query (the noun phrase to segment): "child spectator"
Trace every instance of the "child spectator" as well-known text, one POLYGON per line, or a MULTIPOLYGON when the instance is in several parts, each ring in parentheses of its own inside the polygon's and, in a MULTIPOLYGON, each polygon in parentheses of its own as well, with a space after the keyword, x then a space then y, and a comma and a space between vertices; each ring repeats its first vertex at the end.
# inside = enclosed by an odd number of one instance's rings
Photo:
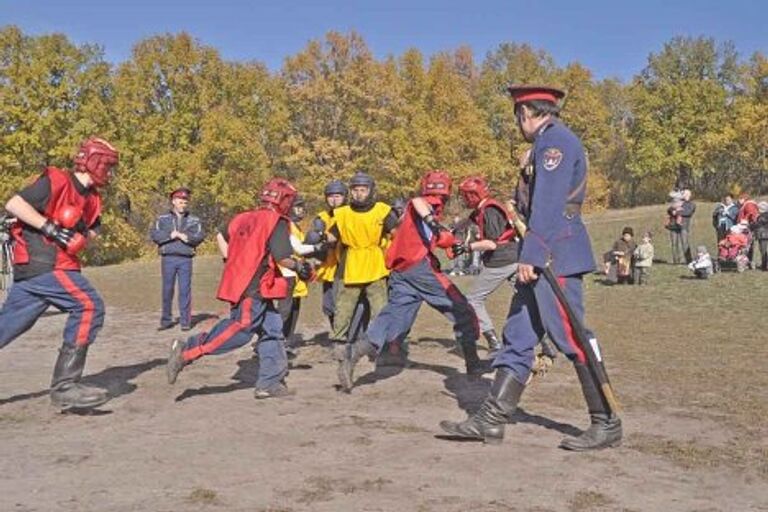
POLYGON ((636 244, 633 239, 634 233, 632 228, 627 226, 623 228, 621 238, 614 243, 612 250, 604 255, 604 262, 605 266, 604 271, 607 276, 610 272, 611 263, 616 266, 617 284, 632 284, 632 260, 636 246, 636 244))
POLYGON ((711 274, 713 274, 713 262, 705 246, 698 246, 697 251, 696 258, 688 265, 689 269, 693 272, 696 277, 700 279, 708 279, 711 274))
POLYGON ((749 234, 749 226, 745 220, 731 227, 731 228, 726 236, 718 245, 719 254, 722 259, 735 259, 736 256, 742 249, 747 248, 750 243, 749 234))
POLYGON ((649 282, 650 272, 654 256, 654 247, 652 244, 652 234, 649 232, 644 232, 641 242, 634 250, 634 280, 637 285, 647 285, 649 282))

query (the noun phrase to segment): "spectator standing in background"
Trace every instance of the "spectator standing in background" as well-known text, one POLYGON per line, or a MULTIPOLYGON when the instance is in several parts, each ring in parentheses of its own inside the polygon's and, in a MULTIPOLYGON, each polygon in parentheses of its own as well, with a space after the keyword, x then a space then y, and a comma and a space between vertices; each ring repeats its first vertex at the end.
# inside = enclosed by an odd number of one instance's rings
POLYGON ((768 202, 763 201, 758 204, 759 215, 754 223, 750 226, 754 234, 754 238, 758 240, 761 256, 760 265, 760 269, 764 271, 768 271, 768 202))
MULTIPOLYGON (((742 193, 739 197, 739 211, 737 219, 737 223, 745 223, 751 226, 756 222, 760 214, 757 203, 746 193, 742 193)), ((754 250, 754 237, 751 237, 747 253, 748 263, 750 268, 754 268, 753 260, 754 250)))
POLYGON ((178 301, 181 330, 186 331, 191 328, 191 287, 193 264, 196 248, 204 239, 205 235, 200 219, 189 211, 191 191, 184 186, 173 191, 170 195, 171 209, 157 218, 150 233, 152 241, 157 245, 161 260, 162 290, 162 309, 159 330, 170 329, 174 324, 172 316, 172 303, 177 280, 179 290, 178 301))

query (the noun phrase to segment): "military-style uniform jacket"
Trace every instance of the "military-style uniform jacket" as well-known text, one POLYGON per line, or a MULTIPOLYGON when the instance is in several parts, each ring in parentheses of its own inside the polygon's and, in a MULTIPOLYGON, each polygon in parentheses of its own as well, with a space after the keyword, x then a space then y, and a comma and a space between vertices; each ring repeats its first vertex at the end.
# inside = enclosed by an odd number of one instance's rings
POLYGON ((548 264, 552 265, 554 273, 559 276, 569 276, 587 273, 594 270, 595 264, 589 237, 582 220, 580 210, 585 197, 587 174, 587 161, 582 144, 576 135, 557 118, 553 118, 541 127, 535 137, 531 154, 532 158, 530 175, 524 176, 518 191, 517 200, 520 211, 527 219, 529 228, 523 239, 519 261, 542 269, 548 264))

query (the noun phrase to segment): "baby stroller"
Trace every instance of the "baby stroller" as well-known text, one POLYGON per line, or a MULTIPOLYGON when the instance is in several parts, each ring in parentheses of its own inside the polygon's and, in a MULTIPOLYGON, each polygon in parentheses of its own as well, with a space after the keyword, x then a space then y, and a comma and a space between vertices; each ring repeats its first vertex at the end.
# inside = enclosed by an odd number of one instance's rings
POLYGON ((729 233, 718 245, 718 256, 717 261, 714 266, 714 271, 719 272, 725 269, 734 269, 740 273, 749 268, 748 250, 752 242, 752 234, 746 225, 739 224, 732 227, 729 233))

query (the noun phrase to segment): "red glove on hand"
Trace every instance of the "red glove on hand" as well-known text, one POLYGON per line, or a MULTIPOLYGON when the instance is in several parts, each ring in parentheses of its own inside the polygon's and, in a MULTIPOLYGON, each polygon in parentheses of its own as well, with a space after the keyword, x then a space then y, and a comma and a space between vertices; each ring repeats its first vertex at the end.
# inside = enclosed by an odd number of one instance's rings
POLYGON ((87 239, 82 234, 71 229, 65 228, 49 220, 41 227, 41 232, 64 250, 67 254, 74 255, 81 251, 87 243, 87 239))
POLYGON ((61 227, 68 229, 74 229, 82 217, 82 211, 74 206, 68 205, 60 209, 55 220, 61 227))
POLYGON ((452 248, 456 241, 454 235, 449 231, 445 230, 441 230, 436 236, 436 246, 440 248, 445 249, 452 248))
POLYGON ((87 238, 79 232, 75 232, 68 243, 64 249, 67 254, 74 256, 85 248, 87 244, 87 238))
MULTIPOLYGON (((60 209, 57 215, 56 221, 58 225, 69 230, 73 230, 82 219, 83 210, 71 205, 67 205, 60 209)), ((63 248, 68 255, 75 255, 84 249, 87 244, 87 237, 78 232, 74 232, 63 248)))

